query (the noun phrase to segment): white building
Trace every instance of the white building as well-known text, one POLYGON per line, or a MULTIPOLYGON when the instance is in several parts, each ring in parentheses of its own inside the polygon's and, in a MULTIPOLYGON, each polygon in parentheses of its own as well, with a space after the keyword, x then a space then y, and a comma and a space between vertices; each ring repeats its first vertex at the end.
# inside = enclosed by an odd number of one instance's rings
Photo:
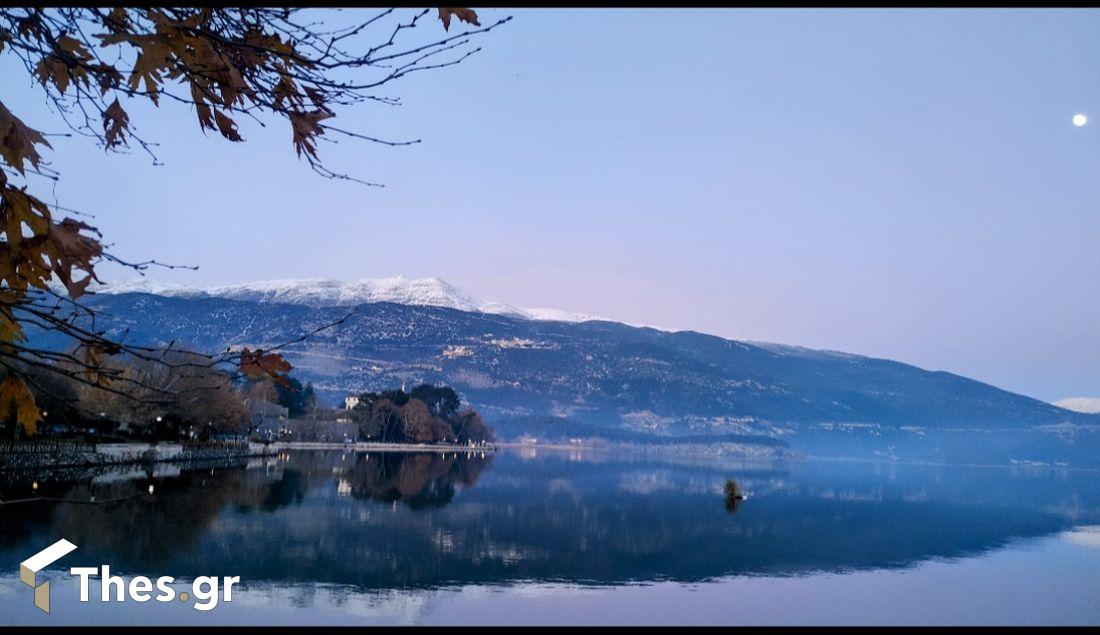
POLYGON ((346 396, 345 399, 345 409, 350 410, 354 409, 360 402, 359 396, 346 396))

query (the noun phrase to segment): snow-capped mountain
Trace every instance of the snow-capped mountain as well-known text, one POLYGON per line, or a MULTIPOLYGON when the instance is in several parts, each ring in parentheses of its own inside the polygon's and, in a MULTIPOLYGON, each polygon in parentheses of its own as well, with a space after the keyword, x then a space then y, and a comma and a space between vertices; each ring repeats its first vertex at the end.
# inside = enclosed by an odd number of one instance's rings
POLYGON ((1100 398, 1078 397, 1074 398, 1067 398, 1053 402, 1053 405, 1069 410, 1082 413, 1100 414, 1100 398))
MULTIPOLYGON (((485 301, 436 279, 395 278, 341 283, 322 280, 279 281, 203 289, 157 283, 115 284, 81 300, 96 316, 78 316, 78 325, 98 329, 110 338, 144 346, 172 345, 199 352, 279 347, 297 377, 329 404, 340 404, 346 395, 426 382, 451 386, 488 418, 504 439, 530 435, 558 440, 589 436, 647 443, 671 439, 722 439, 831 456, 893 457, 944 462, 1051 462, 1100 467, 1100 415, 1075 412, 949 373, 928 371, 894 361, 799 347, 731 340, 690 331, 670 332, 485 301)), ((29 325, 26 332, 31 345, 58 351, 71 349, 72 339, 29 325)))
POLYGON ((606 319, 595 316, 548 308, 523 309, 506 303, 482 299, 467 291, 436 277, 410 278, 401 275, 384 278, 370 278, 348 281, 325 279, 281 279, 203 288, 191 287, 141 278, 110 282, 93 288, 96 294, 113 295, 128 293, 147 293, 169 297, 200 298, 221 298, 253 302, 303 305, 315 308, 385 302, 414 306, 436 306, 466 311, 535 320, 578 322, 606 319))

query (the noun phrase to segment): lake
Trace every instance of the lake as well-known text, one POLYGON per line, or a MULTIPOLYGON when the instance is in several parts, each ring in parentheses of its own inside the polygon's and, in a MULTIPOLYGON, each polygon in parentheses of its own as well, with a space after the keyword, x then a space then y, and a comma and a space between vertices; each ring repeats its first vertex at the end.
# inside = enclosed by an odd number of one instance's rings
POLYGON ((419 454, 295 451, 230 466, 133 466, 93 472, 33 476, 4 475, 0 499, 37 496, 81 502, 40 501, 0 506, 0 623, 7 624, 1100 624, 1100 472, 1044 468, 958 467, 823 461, 750 462, 734 460, 527 449, 488 453, 419 454), (123 577, 172 575, 181 591, 197 576, 240 576, 231 601, 201 612, 187 602, 99 602, 99 579, 91 582, 92 602, 79 602, 79 583, 68 567, 102 565, 123 577), (79 547, 38 578, 52 581, 52 613, 35 609, 32 590, 18 579, 19 562, 63 537, 79 547), (722 491, 733 478, 748 496, 729 506, 722 491))

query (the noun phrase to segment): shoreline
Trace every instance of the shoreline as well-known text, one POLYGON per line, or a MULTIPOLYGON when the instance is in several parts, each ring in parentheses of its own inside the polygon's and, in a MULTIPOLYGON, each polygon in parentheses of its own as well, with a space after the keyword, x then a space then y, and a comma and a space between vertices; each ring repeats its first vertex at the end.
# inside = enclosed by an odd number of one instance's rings
POLYGON ((94 449, 59 446, 58 452, 0 452, 0 470, 7 472, 148 464, 194 462, 271 457, 283 451, 298 450, 342 450, 373 452, 436 453, 442 454, 457 453, 496 453, 500 447, 496 444, 481 446, 455 445, 427 445, 400 443, 354 442, 305 442, 283 441, 266 444, 258 443, 187 445, 177 443, 123 443, 99 444, 94 449))
POLYGON ((266 446, 277 450, 298 450, 321 449, 369 451, 428 452, 444 453, 457 452, 475 453, 495 452, 506 444, 497 443, 481 446, 476 446, 445 444, 436 444, 428 445, 400 443, 360 442, 303 442, 292 441, 288 442, 275 442, 266 446))
POLYGON ((242 443, 236 446, 228 445, 185 446, 178 443, 133 443, 99 444, 95 450, 62 448, 59 453, 41 452, 0 452, 0 471, 10 472, 151 464, 204 462, 271 457, 284 451, 303 450, 336 450, 362 452, 496 454, 503 450, 528 451, 619 453, 641 456, 657 454, 669 459, 765 461, 790 460, 809 462, 992 469, 1079 471, 1096 472, 1100 467, 1040 464, 957 463, 915 460, 903 460, 866 457, 842 457, 795 453, 775 455, 721 451, 716 452, 716 448, 646 447, 633 444, 496 442, 483 446, 364 442, 324 442, 280 441, 269 443, 242 443))

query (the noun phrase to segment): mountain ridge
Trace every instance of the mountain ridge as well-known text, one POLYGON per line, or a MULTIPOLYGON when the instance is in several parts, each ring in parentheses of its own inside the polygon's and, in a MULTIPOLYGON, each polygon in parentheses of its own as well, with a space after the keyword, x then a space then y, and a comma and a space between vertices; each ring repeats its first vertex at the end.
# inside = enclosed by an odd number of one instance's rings
POLYGON ((314 307, 347 306, 378 302, 390 302, 412 306, 436 306, 467 311, 529 319, 574 322, 607 319, 598 316, 549 308, 522 308, 503 302, 482 299, 469 291, 437 277, 415 278, 398 275, 384 278, 364 278, 346 281, 324 278, 301 278, 275 279, 228 285, 197 287, 169 283, 143 278, 113 281, 92 287, 91 292, 102 295, 118 295, 128 293, 147 293, 169 297, 213 297, 269 303, 297 304, 314 307))
MULTIPOLYGON (((271 348, 332 325, 282 350, 302 383, 310 382, 329 405, 341 404, 345 395, 428 382, 452 386, 507 439, 533 434, 541 438, 602 437, 626 442, 663 443, 680 438, 762 446, 772 444, 827 456, 1006 463, 1065 462, 1076 465, 1100 466, 1100 415, 1074 412, 949 372, 927 370, 898 361, 794 346, 744 342, 693 331, 667 331, 606 321, 544 321, 444 307, 375 302, 351 306, 321 306, 203 296, 188 297, 133 293, 90 295, 83 302, 97 312, 95 325, 109 337, 144 346, 169 343, 213 353, 241 346, 271 348)), ((71 344, 51 333, 27 329, 33 345, 61 349, 71 344)))

